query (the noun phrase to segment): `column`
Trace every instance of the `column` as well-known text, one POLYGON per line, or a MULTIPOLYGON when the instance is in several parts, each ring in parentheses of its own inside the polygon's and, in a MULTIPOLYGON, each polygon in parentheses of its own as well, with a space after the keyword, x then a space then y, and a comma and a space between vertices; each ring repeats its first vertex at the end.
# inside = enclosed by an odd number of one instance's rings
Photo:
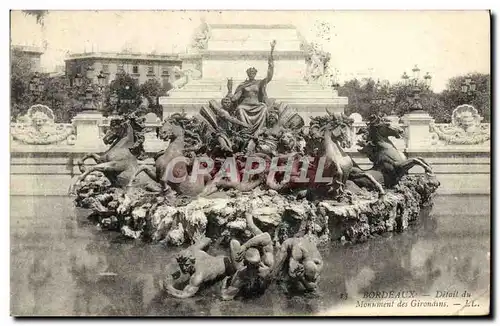
POLYGON ((103 118, 102 114, 97 111, 84 111, 79 113, 73 118, 72 122, 75 128, 76 134, 76 140, 75 147, 80 148, 87 149, 94 149, 97 153, 99 148, 103 146, 102 140, 100 137, 100 132, 99 127, 102 122, 103 118))
POLYGON ((431 140, 429 126, 434 120, 427 112, 423 111, 415 111, 404 115, 402 118, 402 122, 406 128, 407 136, 407 149, 410 151, 414 149, 419 149, 428 148, 431 144, 431 140))

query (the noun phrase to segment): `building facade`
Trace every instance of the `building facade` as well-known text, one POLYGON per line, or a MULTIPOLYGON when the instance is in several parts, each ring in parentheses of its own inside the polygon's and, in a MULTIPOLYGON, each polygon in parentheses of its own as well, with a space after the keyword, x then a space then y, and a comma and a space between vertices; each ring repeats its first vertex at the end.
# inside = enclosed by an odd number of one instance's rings
POLYGON ((90 53, 74 54, 65 60, 65 66, 66 76, 71 79, 79 73, 84 75, 87 68, 92 67, 97 74, 102 71, 103 75, 106 76, 106 84, 114 80, 117 73, 124 72, 128 74, 137 81, 139 85, 150 79, 155 79, 159 81, 163 87, 167 87, 169 82, 171 85, 175 80, 179 78, 179 72, 182 67, 182 59, 177 55, 165 55, 134 53, 108 53, 101 52, 97 53, 90 53))
POLYGON ((20 57, 22 57, 28 59, 31 63, 31 70, 34 72, 40 72, 41 66, 41 56, 44 52, 41 48, 30 46, 13 45, 12 47, 13 55, 20 57))

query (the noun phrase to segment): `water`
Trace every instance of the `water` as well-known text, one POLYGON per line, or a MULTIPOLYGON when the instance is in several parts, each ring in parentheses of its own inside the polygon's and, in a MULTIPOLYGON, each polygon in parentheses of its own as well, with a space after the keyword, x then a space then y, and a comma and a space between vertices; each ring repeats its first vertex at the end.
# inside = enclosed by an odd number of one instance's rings
POLYGON ((235 315, 299 315, 322 314, 359 298, 367 291, 388 291, 413 290, 420 294, 432 293, 438 290, 467 290, 475 295, 489 296, 490 260, 490 205, 488 196, 437 196, 432 213, 405 233, 380 237, 367 243, 344 247, 337 245, 322 249, 325 264, 319 286, 321 290, 317 297, 288 296, 274 286, 259 298, 226 302, 219 299, 220 285, 203 290, 195 298, 181 300, 162 296, 154 283, 161 275, 161 266, 179 250, 121 240, 116 234, 97 231, 94 226, 78 220, 70 198, 62 197, 11 197, 11 315, 71 315, 75 316, 94 315, 132 316, 137 315, 182 316, 235 315), (101 275, 102 271, 114 273, 101 275))

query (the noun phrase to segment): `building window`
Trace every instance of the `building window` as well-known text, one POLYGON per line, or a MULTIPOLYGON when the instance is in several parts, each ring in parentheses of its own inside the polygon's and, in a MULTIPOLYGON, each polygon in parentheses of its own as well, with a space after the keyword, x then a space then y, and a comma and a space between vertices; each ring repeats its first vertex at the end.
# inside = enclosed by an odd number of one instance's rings
POLYGON ((124 68, 124 64, 118 64, 117 72, 119 73, 123 73, 125 72, 124 68))
POLYGON ((149 75, 153 75, 154 73, 154 67, 152 66, 148 66, 148 73, 149 75))
POLYGON ((167 66, 163 66, 162 69, 162 75, 164 76, 168 76, 170 74, 167 66))
POLYGON ((82 68, 79 64, 76 68, 76 72, 77 74, 81 74, 82 68))
POLYGON ((109 65, 107 64, 103 64, 102 67, 102 72, 105 73, 109 73, 109 65))
POLYGON ((132 71, 134 74, 138 74, 139 73, 139 69, 138 65, 134 65, 132 71))

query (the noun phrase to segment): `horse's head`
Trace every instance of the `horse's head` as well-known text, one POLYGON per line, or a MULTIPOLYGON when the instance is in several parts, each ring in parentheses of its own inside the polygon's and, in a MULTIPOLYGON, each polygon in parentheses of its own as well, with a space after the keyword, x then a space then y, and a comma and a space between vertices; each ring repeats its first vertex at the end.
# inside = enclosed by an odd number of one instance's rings
POLYGON ((170 118, 166 120, 165 120, 163 125, 159 129, 157 133, 158 138, 165 141, 171 141, 184 134, 184 130, 183 127, 176 123, 175 119, 170 118))
POLYGON ((127 134, 128 125, 127 120, 121 117, 117 117, 119 118, 114 118, 110 121, 110 125, 109 129, 103 138, 103 142, 107 145, 113 144, 114 143, 118 140, 124 138, 127 134))
POLYGON ((367 126, 370 133, 376 133, 378 136, 386 138, 391 137, 400 138, 404 135, 404 130, 398 126, 394 124, 388 119, 384 117, 377 115, 372 115, 369 119, 367 126))
POLYGON ((332 140, 337 141, 341 147, 346 148, 350 148, 353 144, 353 129, 352 127, 354 120, 349 117, 343 113, 337 112, 331 112, 327 110, 329 115, 328 124, 324 127, 326 127, 325 132, 330 132, 331 134, 332 140))

